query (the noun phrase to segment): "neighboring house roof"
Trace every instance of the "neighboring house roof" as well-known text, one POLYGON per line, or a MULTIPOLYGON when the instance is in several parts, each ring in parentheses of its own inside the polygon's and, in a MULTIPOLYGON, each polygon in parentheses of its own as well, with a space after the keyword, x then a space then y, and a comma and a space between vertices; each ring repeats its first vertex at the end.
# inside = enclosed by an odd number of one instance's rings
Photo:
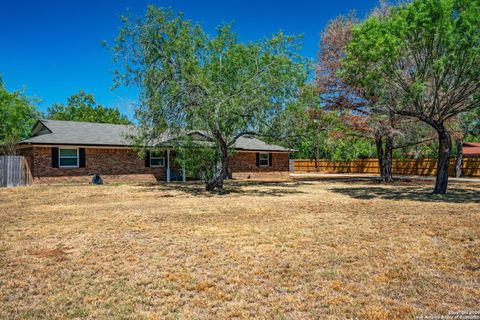
POLYGON ((464 155, 469 156, 480 156, 480 143, 468 142, 464 142, 463 145, 463 151, 464 155))
MULTIPOLYGON (((73 121, 43 120, 38 121, 33 130, 33 137, 22 141, 21 144, 60 145, 110 146, 127 147, 133 145, 128 137, 135 134, 136 127, 132 125, 124 125, 97 123, 79 122, 73 121)), ((268 144, 249 135, 238 138, 234 148, 240 150, 259 151, 288 152, 294 151, 277 145, 268 144)), ((166 132, 159 140, 157 145, 167 145, 175 138, 166 132)), ((189 134, 196 135, 201 135, 207 138, 209 137, 200 131, 194 131, 189 134)))

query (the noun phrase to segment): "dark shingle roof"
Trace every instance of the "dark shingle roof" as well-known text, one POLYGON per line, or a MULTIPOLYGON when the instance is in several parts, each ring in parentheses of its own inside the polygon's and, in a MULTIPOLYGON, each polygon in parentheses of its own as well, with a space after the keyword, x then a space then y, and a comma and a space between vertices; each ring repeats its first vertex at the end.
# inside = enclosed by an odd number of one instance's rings
MULTIPOLYGON (((23 144, 71 145, 104 146, 131 146, 132 144, 128 137, 134 135, 136 127, 132 125, 123 125, 69 121, 51 120, 40 120, 35 127, 42 125, 51 131, 47 133, 41 133, 21 142, 23 144)), ((251 136, 243 136, 238 139, 235 145, 236 150, 264 151, 283 152, 291 152, 292 150, 276 145, 268 144, 251 136)), ((166 143, 174 138, 167 133, 160 139, 159 144, 166 143)))
POLYGON ((122 125, 98 123, 79 122, 73 121, 45 120, 38 121, 49 129, 52 133, 41 134, 25 140, 21 143, 34 144, 63 144, 70 145, 74 144, 83 145, 97 145, 120 146, 127 146, 131 145, 127 138, 127 134, 133 134, 135 127, 128 125, 122 125))
POLYGON ((236 143, 235 144, 235 149, 240 150, 263 151, 292 152, 293 150, 288 149, 281 146, 268 144, 256 138, 246 135, 248 136, 243 136, 237 139, 236 143))

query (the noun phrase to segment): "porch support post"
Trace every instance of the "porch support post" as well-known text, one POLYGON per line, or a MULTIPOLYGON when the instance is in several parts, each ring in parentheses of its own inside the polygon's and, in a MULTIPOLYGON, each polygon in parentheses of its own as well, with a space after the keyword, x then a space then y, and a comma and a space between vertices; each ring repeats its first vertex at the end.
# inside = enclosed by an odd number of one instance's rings
POLYGON ((167 170, 166 175, 167 183, 170 183, 171 179, 170 168, 170 149, 167 149, 167 170))
POLYGON ((185 167, 182 167, 182 178, 183 182, 186 182, 186 171, 185 167))

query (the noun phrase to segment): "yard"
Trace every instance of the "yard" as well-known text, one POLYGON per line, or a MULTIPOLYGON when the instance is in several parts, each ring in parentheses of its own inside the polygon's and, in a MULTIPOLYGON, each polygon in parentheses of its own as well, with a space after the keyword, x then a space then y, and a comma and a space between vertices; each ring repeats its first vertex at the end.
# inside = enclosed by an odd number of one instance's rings
POLYGON ((102 319, 225 319, 229 318, 294 319, 407 319, 422 315, 445 314, 449 312, 479 310, 480 298, 480 183, 452 184, 448 196, 433 196, 431 182, 404 182, 391 187, 368 182, 311 181, 256 182, 228 182, 226 195, 212 195, 204 193, 201 185, 192 184, 154 185, 54 185, 0 190, 0 318, 17 319, 81 318, 102 319))

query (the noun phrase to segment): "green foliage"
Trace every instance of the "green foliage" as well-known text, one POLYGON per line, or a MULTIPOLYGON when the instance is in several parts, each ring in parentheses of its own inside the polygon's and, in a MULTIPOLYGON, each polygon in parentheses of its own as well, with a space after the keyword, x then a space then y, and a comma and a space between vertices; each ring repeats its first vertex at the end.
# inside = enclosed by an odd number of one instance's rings
MULTIPOLYGON (((205 181, 208 181, 214 178, 216 166, 220 160, 219 155, 214 146, 213 148, 210 142, 206 142, 207 146, 200 144, 203 142, 195 141, 189 136, 188 135, 180 137, 178 146, 175 150, 176 155, 175 160, 180 168, 186 168, 186 177, 192 177, 199 178, 205 181)), ((229 152, 232 153, 233 149, 229 152)))
POLYGON ((460 113, 476 108, 480 103, 480 2, 476 0, 415 0, 410 3, 393 7, 387 16, 373 16, 354 28, 352 39, 347 48, 347 54, 343 62, 342 76, 351 83, 368 88, 369 92, 396 102, 393 108, 396 113, 419 118, 433 126, 437 126, 460 113))
POLYGON ((139 19, 123 18, 123 26, 113 46, 116 61, 123 61, 123 68, 117 74, 116 83, 136 84, 142 89, 142 106, 135 111, 142 136, 139 142, 156 140, 165 131, 179 134, 191 130, 203 130, 215 143, 204 148, 214 147, 219 162, 214 167, 215 177, 225 176, 229 152, 240 135, 248 133, 271 134, 270 125, 273 121, 297 95, 299 88, 306 79, 308 70, 303 58, 297 53, 299 46, 296 38, 279 33, 259 41, 242 43, 229 25, 220 25, 213 36, 207 35, 200 26, 169 10, 149 6, 145 18, 139 19))
POLYGON ((111 108, 105 107, 96 103, 93 95, 85 93, 83 90, 69 97, 66 105, 60 104, 55 104, 49 107, 47 113, 48 119, 59 120, 90 122, 120 124, 131 124, 127 116, 121 114, 117 108, 111 108))
POLYGON ((39 113, 31 100, 24 96, 23 92, 8 92, 4 86, 1 77, 0 80, 0 113, 2 117, 0 123, 0 153, 14 153, 14 145, 21 140, 29 137, 29 135, 33 126, 39 117, 39 113))
POLYGON ((292 156, 297 159, 303 158, 314 159, 318 156, 319 158, 339 161, 347 161, 362 158, 370 158, 375 156, 375 148, 369 139, 357 137, 344 123, 339 112, 331 110, 327 110, 321 105, 318 90, 313 84, 306 84, 301 89, 298 98, 290 103, 282 114, 274 122, 273 129, 279 136, 272 142, 297 150, 292 156))
POLYGON ((330 153, 327 158, 337 161, 349 161, 357 159, 368 158, 374 158, 376 154, 376 150, 375 147, 370 140, 364 139, 330 139, 326 141, 326 150, 330 153))
POLYGON ((463 134, 465 141, 480 141, 480 107, 460 115, 458 124, 459 128, 463 134))
MULTIPOLYGON (((376 158, 376 150, 374 145, 371 140, 367 139, 346 136, 339 139, 340 138, 328 137, 327 134, 324 138, 319 140, 320 158, 336 161, 349 161, 357 159, 376 158)), ((303 139, 296 149, 299 150, 292 155, 297 159, 316 159, 316 149, 317 145, 316 142, 310 139, 303 139)))
POLYGON ((427 143, 423 143, 403 148, 395 149, 393 153, 393 159, 413 159, 432 158, 436 158, 438 155, 438 148, 436 144, 436 140, 427 143))
POLYGON ((424 122, 436 130, 438 137, 438 162, 434 194, 446 194, 448 183, 448 169, 452 148, 452 140, 447 128, 448 122, 463 113, 480 107, 480 0, 414 0, 392 8, 388 14, 371 17, 353 29, 352 39, 347 48, 341 75, 349 84, 365 88, 368 95, 379 97, 380 106, 382 102, 388 110, 398 115, 415 118, 424 122))

